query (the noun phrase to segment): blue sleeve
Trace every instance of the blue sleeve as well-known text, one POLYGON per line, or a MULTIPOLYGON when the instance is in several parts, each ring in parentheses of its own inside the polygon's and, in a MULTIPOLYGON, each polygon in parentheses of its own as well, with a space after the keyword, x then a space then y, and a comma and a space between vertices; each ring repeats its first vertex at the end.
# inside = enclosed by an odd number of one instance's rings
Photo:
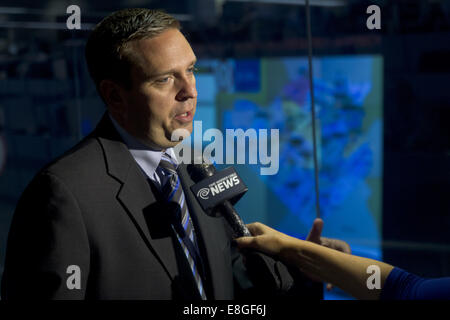
POLYGON ((399 268, 394 268, 387 277, 379 299, 386 300, 425 300, 440 299, 438 300, 450 299, 450 277, 443 278, 429 279, 422 278, 416 275, 407 272, 399 268))

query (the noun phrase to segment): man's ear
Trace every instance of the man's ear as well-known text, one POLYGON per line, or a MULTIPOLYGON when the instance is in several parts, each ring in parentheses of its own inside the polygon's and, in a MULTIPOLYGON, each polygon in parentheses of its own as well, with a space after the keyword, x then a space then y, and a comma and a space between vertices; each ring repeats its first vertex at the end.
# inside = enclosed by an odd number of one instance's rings
POLYGON ((121 115, 126 107, 126 101, 124 97, 124 90, 120 85, 113 81, 108 79, 105 79, 100 82, 99 86, 99 90, 111 113, 117 115, 121 115))

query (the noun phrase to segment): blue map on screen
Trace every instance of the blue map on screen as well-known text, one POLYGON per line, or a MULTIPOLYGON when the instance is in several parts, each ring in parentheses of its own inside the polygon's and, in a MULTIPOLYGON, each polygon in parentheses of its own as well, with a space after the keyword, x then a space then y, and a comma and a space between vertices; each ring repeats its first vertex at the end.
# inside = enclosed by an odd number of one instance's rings
MULTIPOLYGON (((245 176, 249 191, 238 204, 239 212, 246 222, 258 220, 286 233, 301 238, 305 237, 316 215, 316 207, 311 106, 307 59, 302 57, 210 60, 199 61, 200 78, 209 74, 215 77, 214 102, 203 103, 215 108, 215 124, 223 131, 228 128, 255 129, 279 129, 279 172, 269 176, 259 175, 261 165, 237 165, 240 174, 245 176)), ((383 134, 382 106, 383 96, 382 84, 383 61, 381 56, 327 56, 313 59, 314 95, 315 99, 317 155, 319 174, 320 215, 325 221, 324 236, 342 239, 350 243, 354 254, 381 259, 381 233, 382 140, 383 134)), ((199 110, 202 110, 202 89, 200 85, 199 90, 199 110)))

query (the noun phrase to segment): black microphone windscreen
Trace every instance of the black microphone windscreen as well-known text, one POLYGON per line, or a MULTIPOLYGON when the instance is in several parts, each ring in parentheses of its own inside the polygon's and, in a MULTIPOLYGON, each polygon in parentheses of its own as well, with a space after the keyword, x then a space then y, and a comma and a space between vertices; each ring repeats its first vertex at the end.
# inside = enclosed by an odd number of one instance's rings
POLYGON ((189 174, 193 181, 197 183, 206 178, 214 175, 216 172, 214 165, 206 162, 201 162, 203 163, 194 164, 196 163, 187 165, 187 170, 189 174))

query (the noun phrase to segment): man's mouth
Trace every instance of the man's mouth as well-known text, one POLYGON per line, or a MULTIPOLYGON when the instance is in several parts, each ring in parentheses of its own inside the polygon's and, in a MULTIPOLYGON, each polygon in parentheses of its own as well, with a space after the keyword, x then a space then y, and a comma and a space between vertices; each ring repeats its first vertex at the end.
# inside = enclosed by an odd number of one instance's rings
POLYGON ((179 114, 175 116, 175 119, 181 122, 188 123, 186 122, 191 122, 193 119, 193 112, 191 111, 187 111, 187 112, 179 114))

